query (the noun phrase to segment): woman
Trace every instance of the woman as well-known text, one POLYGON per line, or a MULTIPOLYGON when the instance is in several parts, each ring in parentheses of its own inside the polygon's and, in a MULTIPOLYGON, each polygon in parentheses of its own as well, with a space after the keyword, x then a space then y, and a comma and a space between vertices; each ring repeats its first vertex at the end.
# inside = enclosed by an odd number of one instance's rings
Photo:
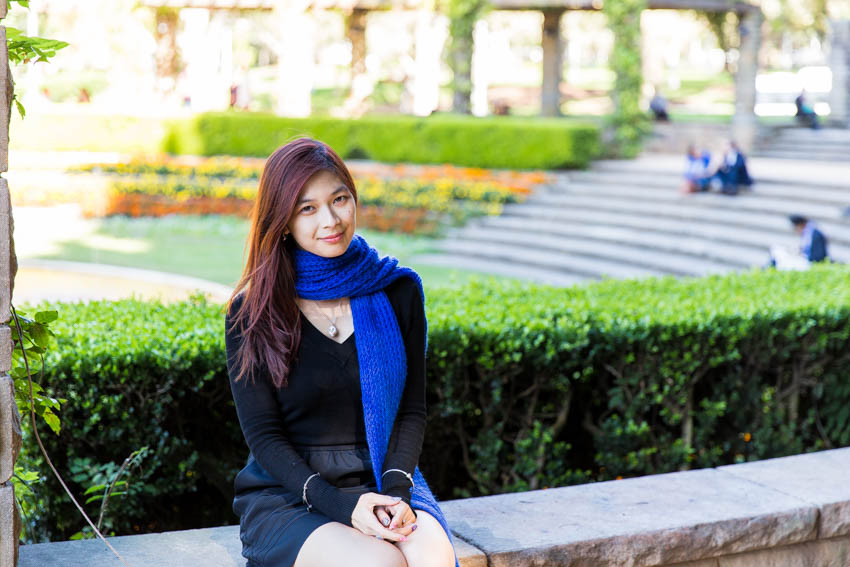
POLYGON ((337 154, 322 142, 300 138, 274 151, 265 165, 253 214, 246 267, 227 308, 226 341, 228 372, 239 421, 251 453, 246 467, 236 476, 234 510, 240 517, 240 534, 249 567, 323 567, 347 566, 450 567, 457 564, 446 522, 417 465, 424 435, 426 325, 422 287, 418 275, 392 258, 378 256, 355 231, 356 191, 350 173, 337 154))

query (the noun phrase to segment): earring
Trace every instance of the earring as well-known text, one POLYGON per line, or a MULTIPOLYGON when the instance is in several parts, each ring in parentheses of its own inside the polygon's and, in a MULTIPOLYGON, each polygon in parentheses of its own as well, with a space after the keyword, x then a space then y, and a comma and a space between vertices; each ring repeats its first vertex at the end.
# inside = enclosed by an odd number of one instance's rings
POLYGON ((285 232, 282 239, 284 241, 286 241, 287 237, 287 235, 285 232))

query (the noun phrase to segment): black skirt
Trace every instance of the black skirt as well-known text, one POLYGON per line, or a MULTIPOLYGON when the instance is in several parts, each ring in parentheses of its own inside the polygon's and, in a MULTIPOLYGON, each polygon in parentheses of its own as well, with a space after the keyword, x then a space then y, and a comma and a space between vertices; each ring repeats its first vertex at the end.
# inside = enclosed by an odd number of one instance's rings
MULTIPOLYGON (((234 483, 235 493, 233 510, 240 518, 240 536, 243 547, 243 555, 247 560, 247 567, 291 567, 305 541, 314 530, 332 520, 314 508, 309 512, 303 503, 301 494, 292 494, 262 469, 253 457, 249 456, 248 463, 237 475, 234 483)), ((351 444, 326 446, 293 446, 310 468, 319 473, 323 479, 338 487, 341 491, 358 493, 377 492, 368 446, 351 444)))

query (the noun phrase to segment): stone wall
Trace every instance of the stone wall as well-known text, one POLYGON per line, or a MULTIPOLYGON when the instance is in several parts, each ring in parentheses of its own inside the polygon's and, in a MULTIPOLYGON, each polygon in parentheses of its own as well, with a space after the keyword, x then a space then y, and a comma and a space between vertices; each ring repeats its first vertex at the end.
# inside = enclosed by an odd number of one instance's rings
MULTIPOLYGON (((850 486, 846 481, 850 463, 850 448, 729 466, 600 483, 441 502, 442 509, 455 536, 455 547, 461 567, 845 567, 850 566, 850 486)), ((132 566, 159 567, 244 567, 237 526, 112 538, 111 542, 132 566)), ((100 541, 88 540, 22 546, 20 567, 113 567, 118 563, 100 541)))
MULTIPOLYGON (((12 567, 17 564, 18 544, 20 521, 14 495, 14 490, 9 480, 13 473, 14 465, 21 443, 20 417, 15 401, 13 382, 8 374, 11 364, 11 336, 9 324, 10 304, 15 268, 14 247, 12 243, 12 218, 10 206, 10 196, 6 179, 0 178, 0 567, 12 567)), ((8 159, 8 130, 12 89, 11 76, 8 70, 8 58, 5 27, 0 26, 0 59, 4 68, 0 72, 0 173, 7 171, 8 159)), ((0 5, 0 20, 6 15, 7 3, 3 1, 0 5)))

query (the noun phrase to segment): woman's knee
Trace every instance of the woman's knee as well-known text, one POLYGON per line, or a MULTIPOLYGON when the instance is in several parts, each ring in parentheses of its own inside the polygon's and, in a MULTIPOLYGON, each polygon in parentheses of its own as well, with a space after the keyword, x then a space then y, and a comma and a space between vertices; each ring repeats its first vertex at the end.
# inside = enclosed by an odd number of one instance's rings
POLYGON ((417 531, 405 542, 399 543, 398 547, 404 552, 408 567, 455 567, 455 554, 449 538, 445 531, 436 519, 426 512, 416 509, 417 519, 417 531))
POLYGON ((297 557, 293 567, 335 567, 342 564, 348 567, 408 567, 403 553, 391 543, 366 535, 353 528, 333 522, 317 528, 307 539, 297 557))

